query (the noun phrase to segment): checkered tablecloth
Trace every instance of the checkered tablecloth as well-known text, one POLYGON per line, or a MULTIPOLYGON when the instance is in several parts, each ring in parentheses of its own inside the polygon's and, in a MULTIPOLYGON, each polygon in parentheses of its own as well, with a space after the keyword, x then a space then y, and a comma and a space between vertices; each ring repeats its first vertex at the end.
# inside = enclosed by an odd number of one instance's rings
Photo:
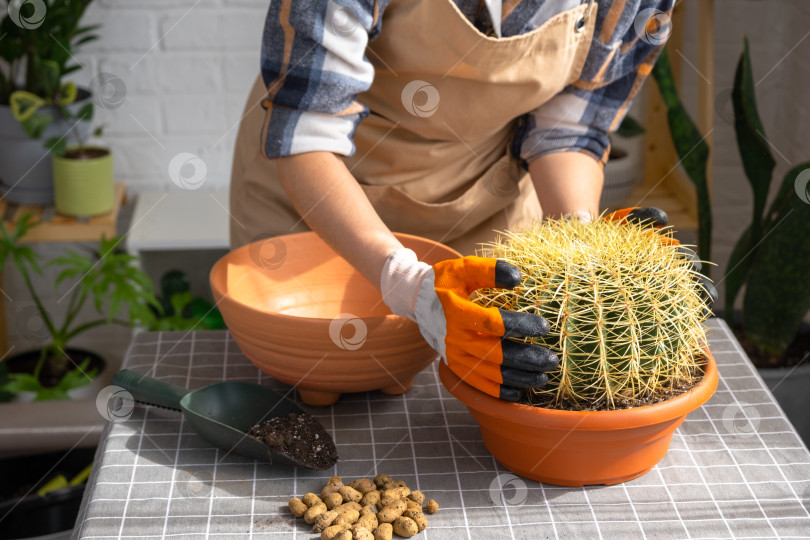
MULTIPOLYGON (((192 539, 317 538, 302 521, 293 519, 285 505, 291 496, 318 490, 333 473, 350 479, 384 473, 403 479, 439 502, 442 508, 419 538, 437 540, 503 538, 810 538, 810 454, 722 321, 711 320, 710 346, 720 370, 719 390, 704 407, 692 413, 674 435, 669 453, 650 473, 621 485, 567 489, 518 478, 498 464, 483 446, 477 425, 464 407, 441 386, 434 365, 418 375, 408 394, 393 397, 377 392, 345 395, 334 407, 311 410, 334 437, 341 458, 334 469, 316 472, 269 466, 222 453, 195 434, 179 413, 139 405, 128 420, 109 424, 101 442, 73 539, 154 538, 192 539)), ((156 377, 191 389, 227 379, 256 382, 286 393, 290 388, 259 372, 240 352, 227 332, 143 333, 135 337, 124 367, 147 374, 156 365, 156 377)))

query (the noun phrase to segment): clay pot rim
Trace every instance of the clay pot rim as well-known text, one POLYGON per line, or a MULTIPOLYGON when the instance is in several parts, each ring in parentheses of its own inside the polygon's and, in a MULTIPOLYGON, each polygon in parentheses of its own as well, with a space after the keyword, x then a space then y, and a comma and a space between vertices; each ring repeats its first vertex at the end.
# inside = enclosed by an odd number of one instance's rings
POLYGON ((706 367, 703 379, 694 387, 683 394, 659 403, 626 409, 603 411, 572 411, 549 409, 508 402, 490 396, 465 383, 441 361, 439 368, 439 375, 443 384, 448 391, 473 411, 495 419, 521 423, 528 427, 539 427, 555 429, 605 431, 632 428, 651 425, 668 421, 681 417, 698 408, 714 394, 719 381, 716 363, 710 351, 706 348, 706 367))
MULTIPOLYGON (((283 320, 294 322, 309 321, 314 324, 329 325, 336 320, 353 320, 348 318, 344 319, 316 317, 304 317, 257 309, 251 305, 236 301, 220 288, 217 279, 220 268, 228 264, 232 255, 245 250, 249 250, 251 245, 273 238, 285 240, 306 236, 313 236, 319 239, 321 238, 313 230, 270 237, 243 245, 220 258, 212 267, 209 273, 209 281, 215 300, 220 299, 215 303, 230 302, 254 313, 266 315, 283 320)), ((394 232, 394 236, 399 240, 412 239, 430 244, 432 249, 439 247, 449 250, 457 257, 463 256, 452 248, 437 241, 411 234, 394 232)), ((386 323, 391 322, 408 321, 407 318, 391 313, 386 315, 365 316, 357 317, 365 321, 381 321, 386 323)))

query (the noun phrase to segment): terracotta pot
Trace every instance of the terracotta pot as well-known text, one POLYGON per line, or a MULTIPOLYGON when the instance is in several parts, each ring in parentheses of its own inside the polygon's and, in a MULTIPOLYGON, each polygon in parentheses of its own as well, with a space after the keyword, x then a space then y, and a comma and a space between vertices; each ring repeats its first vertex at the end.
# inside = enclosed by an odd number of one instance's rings
MULTIPOLYGON (((214 297, 233 338, 241 350, 257 367, 277 379, 297 387, 304 403, 323 407, 337 401, 342 393, 378 390, 392 394, 401 394, 408 390, 416 373, 428 366, 438 355, 423 339, 415 323, 391 313, 382 301, 379 291, 314 233, 308 232, 260 240, 232 251, 216 263, 209 274, 214 297)), ((399 240, 429 264, 460 256, 457 252, 437 242, 409 235, 397 234, 399 240)))
POLYGON ((698 408, 712 396, 719 382, 715 360, 709 355, 706 373, 702 381, 690 391, 675 398, 653 405, 613 411, 567 411, 547 409, 502 401, 489 396, 464 383, 442 362, 439 369, 440 379, 449 392, 465 404, 480 426, 484 444, 497 460, 514 473, 537 481, 564 486, 580 486, 594 484, 616 484, 641 476, 652 468, 667 452, 673 432, 683 421, 688 413, 698 408))

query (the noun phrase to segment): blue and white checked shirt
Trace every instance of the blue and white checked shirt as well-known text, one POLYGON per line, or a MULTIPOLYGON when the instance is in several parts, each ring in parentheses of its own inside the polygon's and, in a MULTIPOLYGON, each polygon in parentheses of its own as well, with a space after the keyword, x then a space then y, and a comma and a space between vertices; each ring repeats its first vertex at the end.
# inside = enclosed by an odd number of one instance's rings
MULTIPOLYGON (((268 92, 263 150, 268 159, 313 151, 328 151, 348 156, 354 153, 353 135, 359 123, 368 111, 356 98, 357 94, 368 89, 373 81, 373 67, 365 55, 366 45, 383 31, 382 15, 390 0, 272 0, 265 22, 261 59, 261 70, 268 92)), ((669 15, 676 0, 597 0, 598 6, 594 35, 585 65, 579 79, 543 105, 526 115, 516 133, 512 147, 513 153, 527 163, 545 154, 567 151, 587 152, 604 165, 610 149, 607 133, 617 128, 642 84, 649 74, 669 31, 669 15)), ((501 37, 524 34, 537 28, 550 18, 588 0, 502 0, 501 37)), ((483 0, 453 0, 465 16, 482 32, 492 34, 492 22, 483 0)))

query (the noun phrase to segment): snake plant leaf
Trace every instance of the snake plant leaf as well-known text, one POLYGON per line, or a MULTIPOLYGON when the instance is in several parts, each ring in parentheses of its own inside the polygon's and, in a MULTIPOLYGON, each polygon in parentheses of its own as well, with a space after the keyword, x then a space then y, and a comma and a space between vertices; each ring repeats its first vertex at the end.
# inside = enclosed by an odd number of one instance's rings
POLYGON ((756 252, 749 274, 743 303, 744 327, 748 339, 761 350, 773 354, 782 353, 795 337, 803 318, 810 308, 810 216, 810 204, 795 194, 794 186, 798 176, 805 170, 810 170, 810 163, 804 163, 788 172, 769 214, 773 221, 756 252))
POLYGON ((748 40, 744 38, 744 49, 737 66, 732 94, 732 100, 734 108, 734 124, 737 142, 744 170, 753 192, 754 199, 753 218, 751 228, 752 245, 756 245, 763 233, 762 220, 775 164, 756 105, 756 98, 751 65, 748 40))
MULTIPOLYGON (((689 178, 696 188, 698 221, 698 252, 700 259, 707 261, 711 260, 712 217, 706 170, 710 151, 708 145, 686 110, 679 98, 667 53, 664 48, 653 68, 653 75, 667 109, 667 116, 672 140, 681 163, 689 178)), ((704 265, 702 271, 708 278, 711 265, 704 265)))
POLYGON ((35 94, 27 91, 20 90, 12 93, 10 97, 10 105, 12 114, 17 121, 22 123, 29 119, 36 111, 46 104, 46 101, 35 94))
POLYGON ((728 260, 726 274, 724 279, 725 287, 724 318, 729 325, 734 325, 733 316, 734 305, 738 295, 748 276, 748 272, 752 261, 752 253, 754 244, 751 239, 751 226, 748 226, 738 240, 728 260))

